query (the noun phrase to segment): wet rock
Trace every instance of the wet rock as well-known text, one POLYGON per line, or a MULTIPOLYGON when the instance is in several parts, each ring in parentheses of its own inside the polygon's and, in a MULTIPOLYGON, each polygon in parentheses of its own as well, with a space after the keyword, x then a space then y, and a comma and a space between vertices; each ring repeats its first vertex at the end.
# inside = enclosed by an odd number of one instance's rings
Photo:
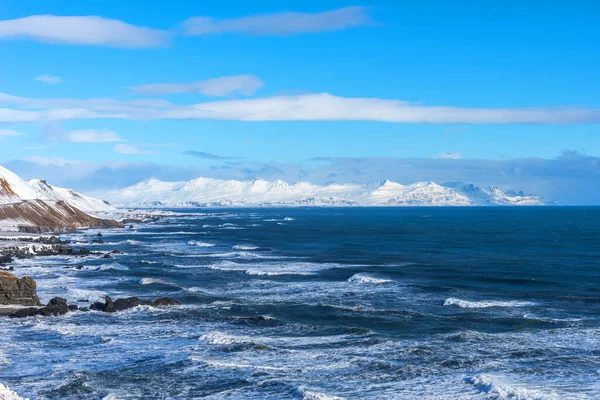
POLYGON ((11 273, 4 271, 0 271, 0 305, 7 305, 39 306, 41 304, 36 292, 36 284, 34 280, 27 276, 23 278, 19 278, 11 273))
POLYGON ((13 257, 9 255, 1 255, 0 258, 0 264, 7 264, 12 262, 13 261, 13 257))
POLYGON ((89 310, 90 309, 86 307, 83 307, 79 308, 79 311, 84 312, 88 312, 89 310))
POLYGON ((101 238, 97 239, 95 239, 90 243, 95 244, 103 244, 105 243, 103 239, 101 238))
POLYGON ((37 315, 46 316, 55 316, 62 315, 66 314, 69 310, 66 304, 60 304, 56 305, 53 305, 40 308, 37 315))
POLYGON ((66 305, 67 303, 67 299, 59 297, 54 297, 56 298, 52 298, 48 303, 47 306, 57 306, 66 305))
POLYGON ((100 238, 103 236, 102 233, 98 233, 96 236, 100 238))
POLYGON ((116 249, 112 251, 111 254, 118 254, 116 255, 124 254, 123 252, 116 249))
POLYGON ((32 316, 34 316, 38 314, 39 308, 33 307, 29 308, 24 308, 17 310, 13 311, 9 316, 9 318, 22 318, 32 316))
POLYGON ((75 267, 76 268, 74 269, 81 270, 85 267, 82 265, 78 265, 75 267))
POLYGON ((157 307, 164 307, 171 306, 180 305, 180 303, 170 298, 161 298, 157 299, 152 302, 152 306, 157 307))
POLYGON ((133 225, 129 225, 129 228, 132 229, 135 227, 133 225))
POLYGON ((105 296, 105 303, 99 302, 93 303, 90 307, 91 310, 106 312, 118 312, 144 305, 156 307, 163 307, 179 305, 181 303, 169 298, 160 298, 153 301, 139 299, 138 297, 119 298, 113 301, 109 296, 105 296))
POLYGON ((109 253, 105 253, 107 254, 104 254, 103 258, 108 259, 113 258, 109 253))
POLYGON ((75 304, 71 304, 67 306, 68 310, 71 311, 76 311, 78 310, 78 306, 75 304))

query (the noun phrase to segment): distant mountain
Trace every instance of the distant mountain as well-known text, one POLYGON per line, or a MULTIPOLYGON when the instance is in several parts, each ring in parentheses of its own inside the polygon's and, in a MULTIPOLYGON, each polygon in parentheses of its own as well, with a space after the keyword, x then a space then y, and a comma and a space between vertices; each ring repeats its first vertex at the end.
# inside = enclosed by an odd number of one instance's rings
POLYGON ((168 207, 194 207, 219 206, 232 207, 255 206, 462 206, 485 205, 540 205, 547 204, 540 197, 518 193, 505 193, 496 187, 483 188, 463 183, 450 183, 442 185, 432 182, 420 182, 408 185, 404 185, 387 180, 374 184, 339 184, 331 183, 323 186, 304 182, 292 184, 279 180, 275 181, 267 181, 258 179, 245 181, 199 178, 186 182, 165 182, 153 179, 122 189, 102 194, 114 204, 127 206, 168 207))
POLYGON ((98 218, 89 214, 110 212, 115 209, 107 202, 83 195, 72 190, 55 187, 42 180, 35 180, 25 181, 8 169, 0 166, 0 231, 15 231, 38 232, 61 231, 83 228, 120 226, 121 224, 114 221, 98 218))

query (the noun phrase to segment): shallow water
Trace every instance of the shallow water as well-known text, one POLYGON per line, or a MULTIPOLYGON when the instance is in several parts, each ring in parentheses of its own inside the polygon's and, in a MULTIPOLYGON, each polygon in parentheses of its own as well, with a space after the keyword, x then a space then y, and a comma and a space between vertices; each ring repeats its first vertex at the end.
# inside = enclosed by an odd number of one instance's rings
MULTIPOLYGON (((34 277, 43 302, 58 294, 82 305, 105 296, 174 297, 184 306, 165 309, 143 307, 116 314, 75 312, 61 317, 0 320, 0 381, 30 399, 147 399, 152 398, 275 399, 592 399, 600 394, 600 208, 547 208, 487 208, 265 209, 196 211, 128 229, 101 232, 106 243, 93 249, 125 251, 113 259, 48 257, 17 261, 15 273, 34 277)), ((90 241, 94 230, 71 237, 90 241)))

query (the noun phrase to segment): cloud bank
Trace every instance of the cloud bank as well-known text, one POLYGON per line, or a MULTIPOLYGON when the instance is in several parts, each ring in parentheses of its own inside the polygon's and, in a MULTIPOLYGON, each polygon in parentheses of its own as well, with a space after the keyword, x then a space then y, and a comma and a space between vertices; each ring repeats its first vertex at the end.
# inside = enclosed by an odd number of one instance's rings
POLYGON ((246 99, 213 101, 186 105, 179 105, 162 100, 154 99, 120 100, 103 98, 91 99, 75 99, 69 98, 41 99, 21 97, 0 93, 0 122, 37 122, 82 119, 128 119, 141 120, 164 119, 228 120, 243 121, 372 121, 393 123, 472 124, 583 124, 600 123, 600 109, 566 107, 512 108, 477 108, 423 105, 406 101, 374 98, 346 98, 326 93, 246 99))
POLYGON ((147 84, 130 87, 129 89, 136 93, 144 95, 165 95, 181 93, 198 93, 214 97, 227 96, 239 93, 247 96, 251 95, 257 90, 263 86, 265 83, 255 76, 247 74, 227 77, 223 77, 196 82, 182 83, 169 83, 147 84))
POLYGON ((167 43, 170 35, 164 31, 132 25, 119 20, 109 19, 97 16, 71 16, 35 15, 22 18, 0 21, 0 39, 27 39, 45 42, 78 45, 121 47, 131 48, 136 47, 154 47, 161 46, 167 43))
POLYGON ((203 16, 193 17, 183 22, 184 33, 188 35, 205 35, 229 33, 259 36, 286 36, 311 33, 335 31, 372 24, 372 19, 365 7, 347 7, 339 9, 315 13, 293 12, 286 12, 229 19, 219 19, 203 16))

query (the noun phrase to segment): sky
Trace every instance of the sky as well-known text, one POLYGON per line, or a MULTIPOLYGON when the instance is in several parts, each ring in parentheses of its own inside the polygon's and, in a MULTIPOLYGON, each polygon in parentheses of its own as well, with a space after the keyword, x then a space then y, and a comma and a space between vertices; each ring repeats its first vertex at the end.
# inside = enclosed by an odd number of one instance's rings
POLYGON ((594 0, 458 1, 426 0, 344 2, 328 1, 154 1, 3 0, 0 9, 0 162, 26 178, 47 178, 50 182, 87 191, 118 188, 153 177, 165 180, 186 180, 201 176, 229 179, 275 179, 346 183, 392 179, 404 184, 426 179, 439 182, 460 180, 539 194, 566 204, 600 204, 600 55, 600 2, 594 0))

